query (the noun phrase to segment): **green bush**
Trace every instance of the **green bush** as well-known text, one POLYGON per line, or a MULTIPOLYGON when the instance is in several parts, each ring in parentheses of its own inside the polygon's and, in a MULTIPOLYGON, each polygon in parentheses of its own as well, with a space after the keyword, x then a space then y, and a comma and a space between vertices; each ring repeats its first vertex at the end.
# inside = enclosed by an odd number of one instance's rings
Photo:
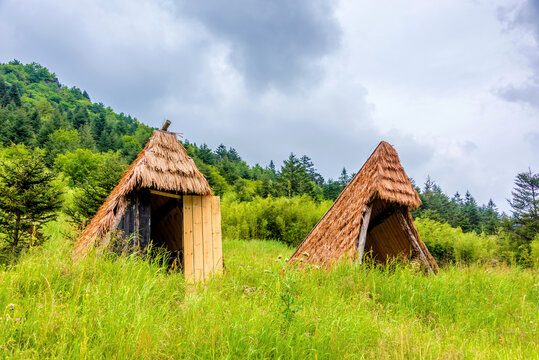
POLYGON ((497 241, 497 237, 483 234, 479 235, 474 232, 465 233, 459 228, 454 228, 446 223, 441 223, 428 218, 417 218, 415 221, 420 236, 427 246, 432 255, 440 262, 445 263, 450 262, 473 263, 478 261, 483 262, 499 260, 498 255, 500 250, 500 246, 497 241))
POLYGON ((271 239, 281 241, 292 246, 297 246, 306 236, 331 205, 331 201, 316 202, 306 195, 289 198, 274 198, 270 197, 266 198, 255 197, 251 202, 239 202, 234 195, 228 194, 223 197, 222 214, 222 224, 224 237, 230 239, 271 239))

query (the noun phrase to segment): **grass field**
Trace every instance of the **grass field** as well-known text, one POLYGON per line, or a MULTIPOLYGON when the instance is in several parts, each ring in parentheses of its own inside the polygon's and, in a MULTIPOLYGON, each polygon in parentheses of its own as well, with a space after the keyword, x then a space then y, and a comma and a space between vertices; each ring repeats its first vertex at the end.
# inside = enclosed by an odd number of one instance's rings
POLYGON ((263 241, 225 241, 223 245, 227 271, 206 284, 186 285, 181 273, 170 273, 156 261, 152 263, 133 257, 90 257, 80 264, 73 264, 70 255, 71 245, 57 224, 49 229, 54 238, 43 247, 25 255, 16 267, 0 269, 0 358, 150 358, 155 359, 196 358, 367 359, 395 358, 400 359, 539 359, 539 280, 538 271, 514 267, 454 266, 444 268, 438 276, 426 276, 410 267, 395 265, 385 269, 342 263, 330 272, 315 269, 297 270, 283 266, 285 259, 293 250, 275 242, 263 241))

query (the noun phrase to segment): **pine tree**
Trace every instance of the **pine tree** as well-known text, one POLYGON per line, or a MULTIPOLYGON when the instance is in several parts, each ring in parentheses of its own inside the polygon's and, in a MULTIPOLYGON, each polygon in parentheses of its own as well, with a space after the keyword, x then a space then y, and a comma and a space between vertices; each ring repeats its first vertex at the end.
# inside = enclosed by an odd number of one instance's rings
MULTIPOLYGON (((4 97, 5 97, 8 92, 9 89, 7 85, 4 81, 3 78, 0 77, 0 103, 4 97)), ((1 106, 1 102, 0 104, 1 106)))
POLYGON ((303 155, 300 160, 306 171, 309 176, 309 179, 318 185, 323 185, 324 181, 323 177, 317 172, 312 161, 308 156, 304 155, 303 155))
POLYGON ((487 234, 492 235, 496 234, 500 225, 500 217, 497 210, 496 206, 492 199, 490 199, 482 214, 483 231, 487 234))
POLYGON ((303 194, 315 195, 314 183, 309 178, 309 176, 305 168, 299 159, 292 153, 291 153, 287 161, 286 159, 280 171, 278 177, 278 181, 281 189, 284 195, 290 197, 303 194))
POLYGON ((508 202, 513 210, 513 216, 516 233, 526 241, 531 241, 539 231, 539 173, 533 173, 531 169, 528 169, 528 172, 519 173, 516 177, 515 182, 515 187, 512 193, 513 200, 508 202))
POLYGON ((346 186, 351 179, 350 178, 345 167, 343 167, 340 177, 339 176, 339 181, 341 184, 346 186))
POLYGON ((79 107, 73 116, 72 120, 72 124, 75 129, 78 129, 89 122, 89 116, 87 111, 85 107, 79 107))
POLYGON ((12 263, 23 249, 35 245, 39 245, 44 239, 39 235, 42 225, 54 218, 61 205, 59 197, 60 191, 51 183, 55 176, 45 168, 43 152, 37 150, 33 152, 22 145, 13 145, 3 151, 2 158, 0 162, 0 231, 5 236, 0 240, 2 252, 12 263))
POLYGON ((224 144, 220 144, 215 151, 215 152, 219 159, 223 159, 227 157, 228 153, 228 152, 224 144))
POLYGON ((273 160, 270 160, 270 162, 267 168, 269 170, 274 174, 276 174, 276 168, 274 163, 273 160))
POLYGON ((95 150, 96 147, 96 143, 92 135, 92 133, 90 125, 86 124, 79 128, 80 140, 80 144, 81 148, 87 148, 85 149, 95 150))
POLYGON ((105 113, 100 113, 95 119, 92 124, 92 130, 93 136, 96 142, 99 142, 106 125, 106 120, 105 113))
POLYGON ((20 96, 21 96, 17 85, 15 84, 11 86, 9 90, 8 95, 10 102, 14 104, 16 107, 20 107, 22 106, 22 102, 20 96))
POLYGON ((477 204, 475 200, 468 190, 465 195, 465 199, 463 207, 464 213, 469 223, 469 228, 465 228, 461 229, 466 232, 466 231, 470 231, 474 230, 478 232, 481 230, 479 226, 480 220, 480 216, 477 204))

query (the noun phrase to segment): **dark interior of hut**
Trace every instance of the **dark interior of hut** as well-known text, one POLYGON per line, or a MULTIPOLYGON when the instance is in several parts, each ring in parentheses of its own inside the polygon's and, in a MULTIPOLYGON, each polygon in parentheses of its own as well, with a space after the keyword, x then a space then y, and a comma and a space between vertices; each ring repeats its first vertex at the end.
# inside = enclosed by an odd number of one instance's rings
POLYGON ((385 262, 390 259, 398 257, 410 258, 412 246, 405 230, 399 221, 397 213, 404 210, 409 210, 397 204, 388 202, 378 198, 371 203, 372 207, 372 212, 367 233, 367 237, 365 245, 365 257, 374 259, 377 262, 385 262))
POLYGON ((171 256, 171 265, 175 263, 178 267, 183 268, 183 227, 182 198, 165 196, 151 193, 151 233, 150 238, 154 247, 167 249, 171 256))

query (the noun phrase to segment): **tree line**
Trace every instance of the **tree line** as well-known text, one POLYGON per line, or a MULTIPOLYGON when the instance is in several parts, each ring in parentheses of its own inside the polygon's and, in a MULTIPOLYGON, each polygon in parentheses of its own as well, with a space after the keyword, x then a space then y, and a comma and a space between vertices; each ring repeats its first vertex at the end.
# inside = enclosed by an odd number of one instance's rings
MULTIPOLYGON (((119 114, 100 103, 92 103, 87 92, 74 87, 69 88, 61 84, 53 73, 36 63, 24 65, 15 60, 6 64, 0 64, 0 187, 0 246, 16 255, 26 246, 40 242, 40 227, 60 210, 66 213, 72 221, 82 227, 87 223, 119 180, 121 175, 143 147, 154 130, 129 115, 119 114), (28 200, 33 197, 41 200, 43 208, 28 200)), ((286 242, 293 244, 310 225, 305 222, 300 230, 292 231, 292 218, 296 224, 300 208, 313 209, 309 217, 317 217, 326 204, 334 201, 354 176, 344 168, 337 179, 324 179, 308 156, 291 154, 278 168, 272 160, 264 167, 258 164, 251 166, 244 161, 235 149, 222 144, 213 150, 205 144, 199 145, 186 140, 182 143, 217 195, 223 196, 229 204, 253 203, 261 217, 257 229, 245 231, 242 219, 235 219, 233 234, 260 234, 272 238, 286 237, 286 242), (276 213, 272 199, 299 199, 292 202, 297 208, 290 219, 268 219, 276 213)), ((480 206, 469 192, 448 197, 435 182, 428 177, 423 187, 416 187, 422 201, 422 206, 412 214, 416 217, 427 218, 446 223, 463 231, 494 235, 502 229, 513 236, 515 244, 525 246, 538 236, 537 201, 538 175, 530 170, 517 175, 511 204, 513 211, 511 216, 500 214, 492 200, 480 206)), ((288 206, 286 201, 280 201, 281 208, 288 206)))

